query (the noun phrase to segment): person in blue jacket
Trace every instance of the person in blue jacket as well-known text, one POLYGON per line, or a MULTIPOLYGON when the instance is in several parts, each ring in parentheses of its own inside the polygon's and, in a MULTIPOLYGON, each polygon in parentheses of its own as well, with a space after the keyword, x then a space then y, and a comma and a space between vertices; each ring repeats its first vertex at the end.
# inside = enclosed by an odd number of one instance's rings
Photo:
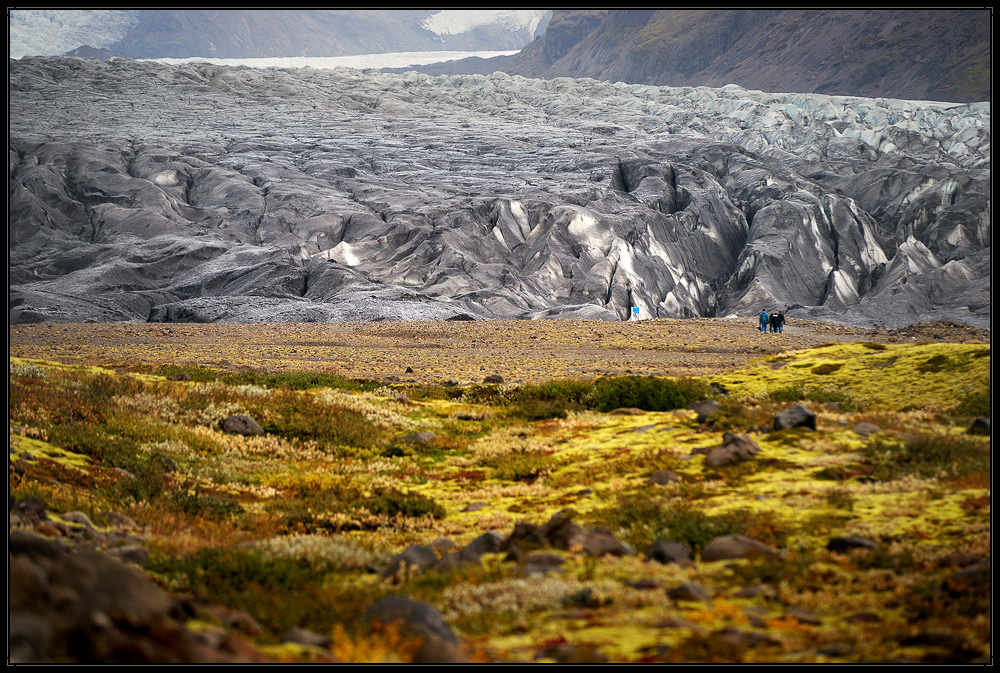
POLYGON ((760 322, 760 330, 766 333, 770 322, 770 315, 766 309, 761 311, 759 318, 760 322))

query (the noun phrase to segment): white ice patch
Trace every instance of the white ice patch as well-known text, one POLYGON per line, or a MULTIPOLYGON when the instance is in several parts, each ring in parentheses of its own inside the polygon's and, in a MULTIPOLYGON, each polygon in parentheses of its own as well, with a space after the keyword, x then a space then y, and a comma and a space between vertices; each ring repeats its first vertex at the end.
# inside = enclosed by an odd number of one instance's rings
POLYGON ((832 290, 836 298, 844 305, 851 305, 856 304, 859 300, 859 295, 854 281, 842 270, 838 270, 834 272, 832 279, 832 290))
POLYGON ((577 240, 586 246, 600 249, 604 255, 609 254, 614 238, 612 232, 602 225, 593 213, 585 209, 572 206, 563 206, 553 209, 553 214, 558 221, 568 217, 567 232, 577 240))
POLYGON ((154 182, 161 187, 171 187, 179 184, 179 178, 177 172, 173 170, 163 170, 154 177, 154 182))
POLYGON ((421 27, 438 35, 456 35, 471 31, 482 26, 494 26, 500 30, 525 30, 534 33, 544 16, 546 10, 442 10, 421 21, 421 27))
POLYGON ((350 246, 346 241, 342 241, 333 248, 322 254, 324 258, 334 261, 353 267, 361 263, 361 261, 353 251, 350 246))

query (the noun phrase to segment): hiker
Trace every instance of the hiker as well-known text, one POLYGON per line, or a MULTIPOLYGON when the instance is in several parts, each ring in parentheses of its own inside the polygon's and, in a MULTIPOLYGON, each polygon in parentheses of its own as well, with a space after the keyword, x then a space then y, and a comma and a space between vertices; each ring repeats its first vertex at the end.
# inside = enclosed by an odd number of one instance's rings
POLYGON ((779 315, 777 311, 770 313, 769 319, 770 331, 772 333, 776 333, 778 330, 778 325, 779 315))
POLYGON ((778 329, 779 333, 783 333, 783 326, 785 322, 785 317, 783 311, 778 311, 778 329))
POLYGON ((769 313, 763 308, 759 316, 760 326, 760 331, 767 333, 767 328, 770 320, 769 313))

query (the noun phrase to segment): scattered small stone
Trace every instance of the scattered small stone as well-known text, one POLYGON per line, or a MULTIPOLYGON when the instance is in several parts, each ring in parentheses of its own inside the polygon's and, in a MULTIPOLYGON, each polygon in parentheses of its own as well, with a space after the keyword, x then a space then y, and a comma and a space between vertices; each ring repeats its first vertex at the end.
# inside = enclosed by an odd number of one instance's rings
POLYGON ((438 438, 435 433, 425 431, 407 435, 402 438, 404 441, 416 444, 420 444, 427 445, 435 442, 438 438))
POLYGON ((684 601, 707 602, 711 600, 711 596, 707 592, 707 591, 695 583, 686 583, 667 591, 668 597, 675 601, 684 601))
POLYGON ((498 374, 491 374, 484 378, 483 382, 489 384, 501 384, 505 381, 502 376, 498 374))
POLYGON ((594 595, 593 590, 588 587, 568 596, 564 600, 564 604, 568 606, 593 609, 607 605, 610 601, 606 599, 602 599, 594 595))
POLYGON ((846 621, 853 623, 864 623, 873 624, 882 622, 882 617, 875 613, 867 611, 863 611, 854 613, 846 618, 846 621))
POLYGON ((830 551, 837 553, 845 553, 853 549, 877 549, 878 543, 873 540, 859 536, 837 536, 829 540, 826 548, 830 551))
POLYGON ((811 612, 801 608, 792 606, 786 611, 785 616, 795 618, 799 623, 811 625, 818 625, 823 622, 811 612))
POLYGON ((817 649, 817 653, 828 657, 846 657, 851 656, 855 653, 855 649, 852 645, 845 643, 835 643, 822 648, 817 649))
POLYGON ((659 581, 649 578, 641 578, 636 580, 632 580, 625 582, 626 586, 639 590, 650 590, 657 589, 661 586, 659 581))
POLYGON ((325 648, 329 646, 331 642, 331 637, 317 633, 307 629, 296 627, 286 632, 281 641, 315 647, 325 648))
POLYGON ((537 650, 534 656, 534 660, 550 659, 560 664, 608 663, 608 657, 591 645, 563 642, 546 646, 537 650))
POLYGON ((762 646, 777 646, 782 644, 781 641, 767 635, 738 629, 734 627, 727 627, 713 633, 718 639, 730 645, 751 647, 762 646))
POLYGON ((615 415, 639 415, 647 413, 641 409, 636 408, 632 407, 633 408, 621 408, 615 409, 608 413, 615 415))
POLYGON ((881 428, 873 423, 861 422, 853 427, 853 431, 858 434, 865 437, 869 436, 871 434, 876 434, 881 432, 881 428))
POLYGON ((680 477, 676 473, 666 470, 658 470, 653 472, 648 481, 649 484, 660 485, 665 485, 681 481, 680 477))
POLYGON ((461 508, 460 512, 475 512, 480 510, 488 506, 488 504, 484 502, 475 502, 467 505, 462 509, 461 508))

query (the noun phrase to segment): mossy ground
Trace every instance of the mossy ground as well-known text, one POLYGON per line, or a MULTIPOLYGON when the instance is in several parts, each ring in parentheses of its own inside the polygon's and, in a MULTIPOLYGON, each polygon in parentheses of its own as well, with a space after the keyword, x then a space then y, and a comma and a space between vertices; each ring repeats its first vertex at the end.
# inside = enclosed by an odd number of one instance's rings
MULTIPOLYGON (((202 326, 138 327, 127 346, 14 343, 10 363, 10 490, 15 497, 39 496, 53 512, 82 511, 100 525, 110 510, 126 513, 143 526, 152 555, 146 568, 170 590, 247 611, 264 627, 256 640, 279 661, 312 661, 315 651, 278 644, 282 633, 295 626, 334 636, 333 654, 348 661, 394 661, 410 646, 397 633, 361 633, 355 621, 379 596, 402 593, 438 606, 474 661, 735 661, 758 662, 974 661, 990 657, 989 581, 952 587, 955 555, 990 557, 990 439, 968 433, 964 402, 990 392, 989 344, 975 343, 875 344, 864 334, 836 335, 820 330, 761 341, 757 334, 722 360, 679 369, 665 359, 690 357, 679 323, 656 321, 627 336, 620 326, 591 329, 590 342, 609 341, 624 365, 604 368, 609 375, 702 371, 684 382, 712 389, 724 412, 703 424, 687 409, 620 414, 598 411, 574 398, 528 399, 522 394, 547 366, 553 380, 586 387, 584 337, 553 323, 507 326, 507 338, 518 345, 548 339, 568 350, 532 351, 504 384, 486 386, 449 368, 420 359, 418 367, 442 370, 410 381, 393 373, 416 351, 392 354, 391 339, 361 378, 340 375, 292 361, 253 368, 253 357, 231 367, 167 345, 179 332, 197 335, 195 353, 212 345, 202 326), (584 525, 607 527, 641 554, 598 560, 570 550, 561 573, 525 579, 517 565, 489 555, 481 565, 386 579, 370 572, 407 546, 446 536, 461 546, 489 529, 506 536, 520 519, 539 524, 568 507, 584 525), (776 546, 779 557, 678 566, 644 561, 641 552, 656 537, 669 536, 698 550, 713 534, 744 534, 776 546), (693 449, 717 446, 726 424, 752 437, 763 450, 755 459, 710 469, 693 449), (772 431, 766 427, 777 411, 800 401, 818 414, 817 429, 772 431), (251 414, 268 432, 246 438, 222 432, 219 422, 230 414, 251 414), (878 550, 836 554, 825 550, 829 538, 857 534, 878 542, 878 550), (710 601, 672 600, 666 590, 693 581, 709 591, 710 601), (647 483, 656 470, 672 470, 681 480, 665 486, 647 483), (852 430, 861 421, 882 429, 867 437, 852 430), (756 636, 722 638, 728 626, 756 636)), ((414 326, 411 339, 447 344, 449 325, 436 324, 424 333, 414 326)), ((478 327, 477 343, 503 334, 496 324, 478 327)), ((279 334, 282 326, 262 326, 249 334, 279 334)), ((384 338, 377 325, 358 341, 384 338)))

